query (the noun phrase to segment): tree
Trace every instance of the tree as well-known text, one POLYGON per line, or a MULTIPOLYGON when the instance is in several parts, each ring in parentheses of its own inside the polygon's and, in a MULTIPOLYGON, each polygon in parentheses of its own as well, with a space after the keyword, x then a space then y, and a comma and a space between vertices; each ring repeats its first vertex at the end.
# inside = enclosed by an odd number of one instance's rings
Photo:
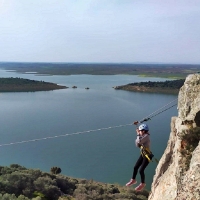
POLYGON ((52 167, 50 171, 52 174, 60 174, 61 172, 61 168, 57 167, 52 167))

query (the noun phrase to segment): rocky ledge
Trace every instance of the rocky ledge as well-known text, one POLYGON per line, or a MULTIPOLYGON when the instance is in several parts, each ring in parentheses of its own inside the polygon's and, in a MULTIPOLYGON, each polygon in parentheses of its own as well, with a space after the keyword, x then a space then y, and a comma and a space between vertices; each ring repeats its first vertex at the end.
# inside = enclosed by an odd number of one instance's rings
POLYGON ((181 88, 178 97, 178 117, 172 117, 171 124, 171 131, 167 147, 156 169, 156 173, 154 177, 151 189, 151 193, 148 200, 199 200, 200 198, 200 142, 199 144, 200 138, 200 74, 194 74, 188 76, 184 84, 181 88))

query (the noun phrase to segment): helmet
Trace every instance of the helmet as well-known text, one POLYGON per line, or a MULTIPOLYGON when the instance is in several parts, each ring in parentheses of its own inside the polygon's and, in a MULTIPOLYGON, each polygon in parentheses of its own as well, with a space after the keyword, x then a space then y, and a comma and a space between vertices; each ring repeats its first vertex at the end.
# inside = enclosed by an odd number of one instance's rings
POLYGON ((146 124, 142 124, 139 126, 139 130, 142 130, 149 131, 148 125, 146 124))

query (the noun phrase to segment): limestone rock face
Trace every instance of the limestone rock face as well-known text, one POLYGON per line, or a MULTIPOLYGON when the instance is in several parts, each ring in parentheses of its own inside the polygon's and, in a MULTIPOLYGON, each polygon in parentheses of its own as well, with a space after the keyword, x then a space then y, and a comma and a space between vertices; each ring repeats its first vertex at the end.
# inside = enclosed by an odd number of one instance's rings
POLYGON ((187 77, 184 84, 179 92, 178 101, 178 117, 172 117, 171 122, 171 131, 167 146, 165 151, 157 166, 151 189, 151 193, 148 199, 149 200, 200 200, 200 144, 199 140, 200 134, 200 74, 194 74, 187 77))

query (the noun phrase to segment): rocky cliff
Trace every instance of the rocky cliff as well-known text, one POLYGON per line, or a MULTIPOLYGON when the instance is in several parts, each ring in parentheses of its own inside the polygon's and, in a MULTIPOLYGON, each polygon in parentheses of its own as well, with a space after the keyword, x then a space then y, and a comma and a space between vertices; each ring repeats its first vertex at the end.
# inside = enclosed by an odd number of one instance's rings
POLYGON ((194 74, 187 77, 184 84, 181 88, 179 92, 178 99, 178 117, 172 117, 171 124, 171 131, 167 146, 165 151, 156 169, 156 173, 153 180, 150 197, 147 200, 200 200, 200 132, 200 74, 194 74))

